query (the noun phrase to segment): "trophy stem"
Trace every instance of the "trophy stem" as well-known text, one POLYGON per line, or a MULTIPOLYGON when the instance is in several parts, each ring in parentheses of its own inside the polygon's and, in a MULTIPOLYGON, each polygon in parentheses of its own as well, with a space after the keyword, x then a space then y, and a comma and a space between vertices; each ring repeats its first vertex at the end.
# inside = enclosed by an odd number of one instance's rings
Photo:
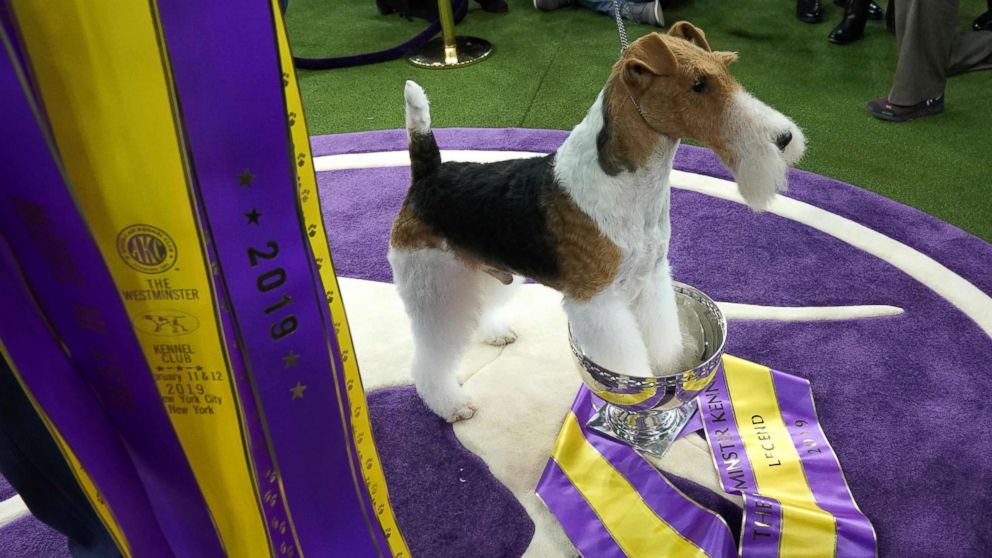
POLYGON ((587 425, 590 429, 627 444, 640 451, 660 458, 674 442, 697 410, 696 400, 692 399, 675 408, 667 410, 654 409, 642 411, 628 411, 606 402, 592 418, 587 425))
POLYGON ((438 0, 439 15, 442 31, 442 37, 432 39, 416 50, 408 59, 410 63, 418 67, 434 69, 462 67, 479 62, 488 57, 492 52, 493 48, 492 44, 483 39, 475 37, 459 37, 455 35, 454 17, 450 0, 438 0))

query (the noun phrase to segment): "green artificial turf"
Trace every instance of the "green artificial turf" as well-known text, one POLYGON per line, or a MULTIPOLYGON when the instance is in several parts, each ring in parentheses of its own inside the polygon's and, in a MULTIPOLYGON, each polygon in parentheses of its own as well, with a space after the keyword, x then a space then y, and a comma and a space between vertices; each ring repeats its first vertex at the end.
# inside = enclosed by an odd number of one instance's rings
MULTIPOLYGON (((741 59, 731 69, 740 82, 760 99, 792 117, 808 134, 808 153, 798 167, 848 182, 917 208, 992 242, 992 70, 951 77, 947 89, 945 114, 903 125, 876 121, 864 112, 866 102, 887 93, 897 57, 894 37, 881 22, 869 22, 865 40, 843 47, 828 44, 825 37, 842 12, 827 0, 825 22, 815 26, 794 19, 794 0, 687 0, 665 10, 668 22, 687 19, 703 29, 714 49, 738 51, 741 59)), ((530 0, 510 0, 509 14, 484 13, 474 2, 456 33, 484 37, 497 47, 491 58, 477 65, 453 70, 426 70, 413 67, 403 60, 334 71, 299 71, 310 133, 315 135, 403 127, 403 80, 414 79, 426 88, 432 103, 433 124, 438 127, 510 127, 570 129, 582 118, 598 92, 618 52, 617 30, 612 19, 578 7, 545 12, 534 9, 530 0)), ((418 33, 427 23, 378 14, 374 0, 292 0, 286 17, 295 55, 315 57, 364 53, 393 46, 418 33)), ((984 0, 962 0, 961 31, 985 8, 984 0)), ((630 40, 657 28, 628 23, 630 40)))

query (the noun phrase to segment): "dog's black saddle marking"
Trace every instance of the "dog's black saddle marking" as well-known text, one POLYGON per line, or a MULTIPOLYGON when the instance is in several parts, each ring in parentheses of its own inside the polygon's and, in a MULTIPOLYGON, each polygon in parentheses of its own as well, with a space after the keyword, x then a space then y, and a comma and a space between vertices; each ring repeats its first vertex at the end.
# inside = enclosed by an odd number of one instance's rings
POLYGON ((547 226, 546 212, 555 189, 559 187, 554 178, 553 167, 554 153, 548 156, 487 163, 466 163, 450 162, 440 165, 437 170, 416 178, 407 193, 411 208, 419 219, 446 239, 450 245, 475 257, 491 267, 506 270, 538 280, 554 281, 560 275, 554 236, 547 226))

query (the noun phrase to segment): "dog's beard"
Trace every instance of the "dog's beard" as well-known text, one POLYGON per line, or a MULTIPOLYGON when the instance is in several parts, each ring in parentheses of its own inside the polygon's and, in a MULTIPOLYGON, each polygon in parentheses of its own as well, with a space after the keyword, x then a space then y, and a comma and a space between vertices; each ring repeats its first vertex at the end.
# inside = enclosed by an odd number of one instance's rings
POLYGON ((725 130, 726 138, 733 138, 727 153, 721 153, 721 159, 734 175, 740 192, 746 203, 757 212, 766 209, 777 193, 786 191, 788 186, 787 171, 789 166, 799 161, 805 152, 805 135, 790 119, 742 91, 736 98, 736 118, 732 118, 725 130), (774 137, 787 130, 792 134, 792 141, 781 151, 774 142, 774 137))
POLYGON ((732 169, 740 192, 746 203, 753 209, 757 211, 765 210, 778 192, 787 191, 788 183, 786 174, 787 166, 784 160, 774 147, 769 144, 769 148, 760 147, 752 150, 744 155, 736 166, 732 169))

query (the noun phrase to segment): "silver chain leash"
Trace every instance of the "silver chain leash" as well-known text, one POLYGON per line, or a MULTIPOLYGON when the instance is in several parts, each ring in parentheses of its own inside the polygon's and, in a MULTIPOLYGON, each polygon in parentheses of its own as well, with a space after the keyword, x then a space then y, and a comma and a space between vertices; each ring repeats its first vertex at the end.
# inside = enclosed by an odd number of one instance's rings
POLYGON ((619 0, 612 0, 613 9, 618 29, 621 46, 621 56, 628 47, 628 40, 624 24, 622 18, 619 0))

